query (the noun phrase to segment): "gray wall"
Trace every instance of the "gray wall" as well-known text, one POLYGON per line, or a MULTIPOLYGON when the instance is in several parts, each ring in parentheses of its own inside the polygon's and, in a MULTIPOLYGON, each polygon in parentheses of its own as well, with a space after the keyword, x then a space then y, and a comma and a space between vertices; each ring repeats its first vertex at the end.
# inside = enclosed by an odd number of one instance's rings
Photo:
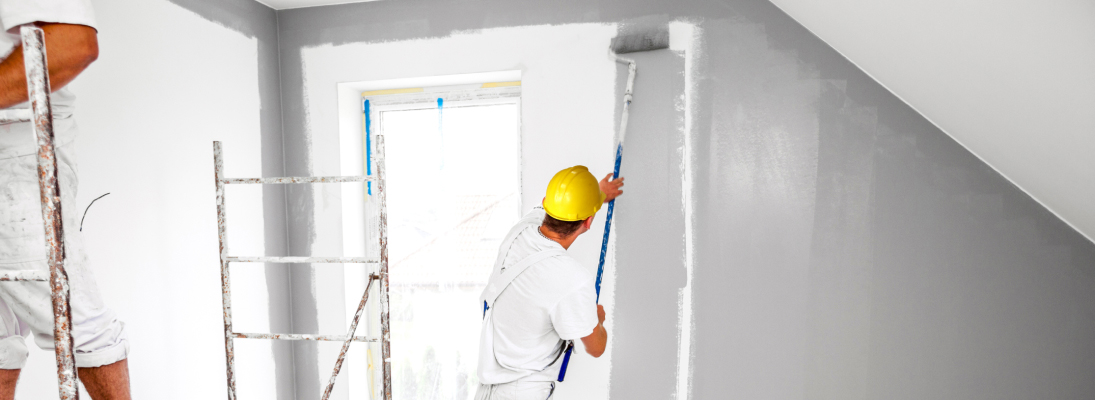
MULTIPOLYGON (((214 2, 178 2, 231 27, 260 36, 260 47, 277 39, 278 51, 260 49, 260 55, 280 55, 280 81, 261 72, 264 126, 264 172, 302 176, 311 170, 304 123, 300 50, 307 46, 448 36, 454 30, 583 22, 625 22, 640 18, 693 20, 702 30, 693 130, 685 133, 669 119, 677 115, 666 96, 682 92, 680 58, 646 54, 638 85, 634 123, 623 168, 633 201, 621 201, 617 218, 618 254, 612 393, 613 398, 669 398, 675 392, 677 295, 684 283, 681 203, 678 149, 684 134, 693 142, 695 258, 692 398, 1095 398, 1095 247, 771 4, 764 1, 653 2, 492 0, 476 1, 401 0, 277 11, 275 35, 237 20, 237 10, 214 2), (280 83, 282 127, 267 123, 266 104, 275 105, 279 96, 267 92, 280 83)), ((267 215, 267 227, 282 222, 288 231, 271 233, 266 244, 281 243, 295 256, 311 248, 311 192, 288 192, 288 206, 267 215)), ((309 298, 293 298, 293 310, 306 314, 309 298)), ((289 320, 286 324, 301 333, 315 322, 289 320)), ((270 270, 271 282, 290 282, 284 271, 270 270)), ((308 290, 309 276, 291 280, 308 290)))
MULTIPOLYGON (((694 358, 692 398, 1091 398, 1095 391, 1095 247, 768 2, 408 1, 369 3, 279 11, 286 144, 304 141, 300 49, 304 46, 445 36, 456 30, 553 23, 621 22, 644 17, 694 19, 702 30, 697 119, 693 131, 695 184, 694 358)), ((680 91, 681 62, 645 55, 624 168, 633 201, 621 201, 618 225, 617 307, 611 394, 615 398, 669 398, 675 391, 677 292, 683 285, 680 194, 678 127, 656 117, 673 115, 667 95, 680 91)), ((306 154, 293 144, 289 153, 306 154)))
MULTIPOLYGON (((258 79, 262 141, 262 173, 264 177, 286 176, 286 169, 283 154, 277 21, 276 11, 253 0, 169 0, 211 21, 256 39, 258 46, 258 79)), ((293 303, 291 299, 292 267, 287 265, 269 264, 265 268, 268 291, 270 332, 294 333, 293 303)), ((272 256, 283 256, 288 254, 288 234, 285 187, 278 185, 265 185, 263 189, 263 207, 265 231, 265 254, 272 256)), ((294 345, 300 346, 297 342, 271 341, 275 365, 278 399, 294 399, 294 345)), ((315 315, 314 311, 305 315, 315 315)))
POLYGON ((1090 210, 1095 193, 1095 113, 1076 110, 1095 110, 1095 51, 1095 2, 1084 0, 1041 2, 1023 2, 927 0, 898 2, 863 0, 770 0, 947 133, 1088 238, 1095 241, 1095 213, 1090 210))

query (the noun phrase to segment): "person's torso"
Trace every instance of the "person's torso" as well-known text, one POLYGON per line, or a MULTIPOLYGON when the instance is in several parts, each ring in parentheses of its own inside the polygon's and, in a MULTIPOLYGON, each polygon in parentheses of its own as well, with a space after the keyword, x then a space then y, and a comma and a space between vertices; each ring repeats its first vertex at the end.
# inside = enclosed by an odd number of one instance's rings
MULTIPOLYGON (((568 255, 546 259, 530 266, 513 280, 507 288, 501 292, 491 309, 494 328, 494 357, 517 370, 508 370, 497 365, 481 366, 483 374, 504 382, 519 379, 529 381, 553 381, 557 378, 559 363, 553 363, 561 353, 564 343, 552 323, 552 309, 560 300, 592 282, 592 277, 578 262, 568 255)), ((541 251, 562 248, 559 244, 543 236, 538 229, 540 223, 533 218, 524 220, 515 228, 522 231, 509 243, 502 243, 499 257, 504 257, 503 266, 508 267, 516 264, 526 257, 541 251)))
MULTIPOLYGON (((28 155, 37 153, 36 139, 32 124, 28 122, 0 124, 0 159, 28 155)), ((55 147, 71 143, 77 135, 76 125, 72 113, 76 99, 66 87, 53 93, 51 99, 54 119, 53 123, 54 139, 55 147)), ((29 108, 29 103, 23 103, 7 109, 29 108)))

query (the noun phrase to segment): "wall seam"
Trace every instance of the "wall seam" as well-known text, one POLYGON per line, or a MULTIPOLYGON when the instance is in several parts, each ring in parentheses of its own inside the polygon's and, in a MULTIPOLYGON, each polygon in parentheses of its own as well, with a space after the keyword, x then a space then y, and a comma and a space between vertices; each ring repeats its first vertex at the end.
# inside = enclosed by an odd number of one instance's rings
MULTIPOLYGON (((285 143, 284 106, 282 84, 283 79, 281 66, 282 62, 280 30, 280 10, 274 9, 274 17, 277 65, 277 87, 279 99, 279 112, 280 138, 282 149, 281 171, 280 175, 285 177, 285 143)), ((283 190, 282 198, 285 222, 285 235, 286 241, 283 250, 284 254, 289 255, 290 222, 289 215, 289 201, 287 193, 283 190)), ((290 345, 291 365, 291 392, 295 398, 297 377, 296 370, 296 345, 290 345)), ((294 316, 292 304, 293 298, 291 280, 287 287, 287 297, 290 303, 288 308, 289 326, 291 330, 295 331, 294 316)), ((290 279, 292 265, 286 265, 290 279)))

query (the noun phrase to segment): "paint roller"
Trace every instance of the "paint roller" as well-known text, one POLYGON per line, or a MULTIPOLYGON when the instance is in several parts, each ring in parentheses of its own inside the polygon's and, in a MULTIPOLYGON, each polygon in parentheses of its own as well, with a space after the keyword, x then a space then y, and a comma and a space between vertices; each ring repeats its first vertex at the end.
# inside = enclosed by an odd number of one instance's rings
MULTIPOLYGON (((619 56, 623 54, 659 50, 669 48, 669 31, 666 25, 653 26, 645 25, 624 27, 623 32, 612 39, 610 46, 611 56, 619 63, 626 64, 628 68, 628 76, 623 101, 623 106, 618 134, 616 138, 616 149, 614 163, 613 180, 618 179, 622 158, 622 150, 628 122, 629 109, 633 96, 633 90, 637 67, 635 60, 619 56)), ((613 217, 615 198, 609 202, 601 249, 595 286, 598 305, 602 278, 613 217)), ((572 342, 566 349, 565 354, 558 378, 559 383, 564 380, 567 368, 573 348, 572 342)))

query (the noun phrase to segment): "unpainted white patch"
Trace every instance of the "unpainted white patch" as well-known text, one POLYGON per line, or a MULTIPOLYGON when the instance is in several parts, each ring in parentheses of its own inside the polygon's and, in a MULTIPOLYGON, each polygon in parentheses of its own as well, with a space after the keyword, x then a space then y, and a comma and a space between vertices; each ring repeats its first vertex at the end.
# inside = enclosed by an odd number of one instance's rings
POLYGON ((678 304, 679 308, 678 365, 676 399, 681 400, 688 399, 691 393, 692 333, 694 326, 692 304, 692 284, 694 268, 693 186, 693 150, 692 146, 694 107, 697 101, 696 65, 695 61, 699 56, 700 30, 693 22, 683 21, 674 21, 669 24, 670 36, 670 50, 683 52, 685 60, 684 76, 685 82, 685 91, 683 98, 684 131, 681 162, 682 184, 682 202, 685 227, 684 238, 684 262, 686 270, 686 283, 679 293, 678 304))

